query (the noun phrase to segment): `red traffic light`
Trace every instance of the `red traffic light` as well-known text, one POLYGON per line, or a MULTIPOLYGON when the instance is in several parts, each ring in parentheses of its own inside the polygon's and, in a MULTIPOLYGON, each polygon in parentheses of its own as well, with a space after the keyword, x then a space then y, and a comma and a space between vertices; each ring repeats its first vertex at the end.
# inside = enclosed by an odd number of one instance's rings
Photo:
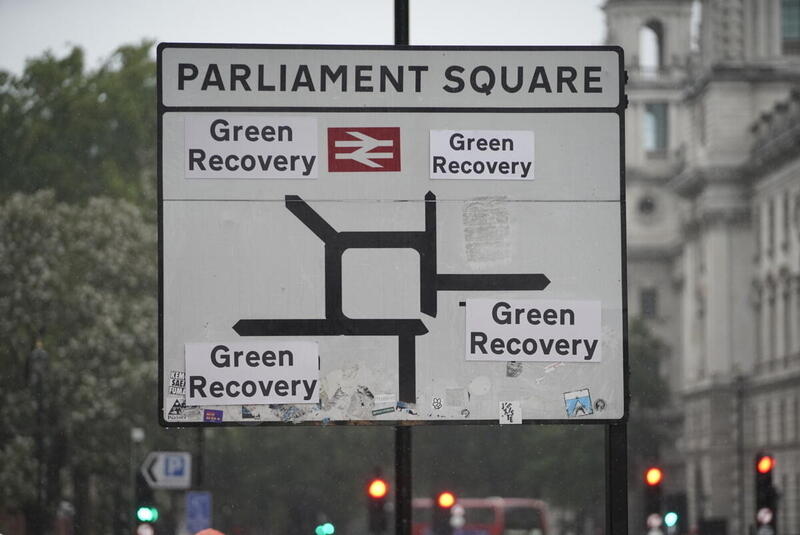
POLYGON ((655 486, 661 483, 663 478, 663 474, 661 469, 657 467, 651 467, 646 471, 645 478, 646 483, 651 486, 655 486))
POLYGON ((769 455, 763 455, 757 458, 756 467, 757 471, 762 474, 766 474, 772 471, 775 465, 775 461, 773 457, 769 455))
POLYGON ((377 478, 371 481, 368 487, 368 495, 374 499, 378 499, 385 498, 388 493, 388 484, 383 479, 377 478))
POLYGON ((449 509, 455 504, 456 500, 455 495, 449 491, 445 491, 440 493, 437 497, 436 502, 438 507, 443 508, 449 509))

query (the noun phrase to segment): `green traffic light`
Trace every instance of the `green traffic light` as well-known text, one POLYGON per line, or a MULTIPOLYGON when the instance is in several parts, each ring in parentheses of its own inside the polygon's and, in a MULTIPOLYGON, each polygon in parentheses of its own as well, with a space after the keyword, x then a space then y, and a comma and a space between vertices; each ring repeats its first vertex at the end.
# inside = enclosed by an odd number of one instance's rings
POLYGON ((158 510, 154 507, 143 506, 138 508, 136 513, 137 519, 141 522, 154 522, 158 520, 158 510))
POLYGON ((335 528, 333 524, 328 522, 321 525, 316 526, 315 531, 315 535, 333 535, 335 532, 335 528))
POLYGON ((664 522, 667 527, 672 527, 676 525, 678 521, 678 514, 674 512, 669 512, 664 515, 664 522))

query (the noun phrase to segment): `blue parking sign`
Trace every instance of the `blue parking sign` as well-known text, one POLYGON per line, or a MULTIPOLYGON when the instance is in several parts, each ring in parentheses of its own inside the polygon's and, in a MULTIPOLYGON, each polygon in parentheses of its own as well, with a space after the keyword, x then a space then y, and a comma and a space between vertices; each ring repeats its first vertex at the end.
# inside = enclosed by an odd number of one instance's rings
POLYGON ((189 533, 193 535, 200 531, 211 527, 212 513, 211 509, 212 503, 212 499, 211 492, 205 491, 190 491, 186 493, 186 527, 189 533))
POLYGON ((178 454, 176 455, 166 455, 164 463, 164 475, 168 477, 183 477, 186 472, 186 457, 182 454, 178 454))

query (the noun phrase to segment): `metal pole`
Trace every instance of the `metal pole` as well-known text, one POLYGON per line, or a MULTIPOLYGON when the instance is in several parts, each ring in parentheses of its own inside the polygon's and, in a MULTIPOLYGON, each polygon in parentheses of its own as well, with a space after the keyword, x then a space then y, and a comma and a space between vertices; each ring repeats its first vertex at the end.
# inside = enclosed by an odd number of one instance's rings
POLYGON ((395 484, 396 488, 395 497, 395 535, 410 535, 412 522, 412 461, 411 428, 404 426, 395 426, 395 484))
POLYGON ((33 382, 34 392, 36 399, 36 421, 35 442, 37 462, 36 501, 36 517, 32 530, 35 535, 41 535, 44 531, 47 520, 45 512, 45 465, 46 461, 44 420, 45 404, 44 399, 45 393, 44 382, 48 373, 48 353, 44 350, 41 340, 36 340, 35 346, 29 357, 27 381, 33 382))
POLYGON ((409 46, 409 0, 394 0, 394 11, 395 33, 394 44, 400 46, 409 46))
POLYGON ((744 408, 744 385, 745 379, 743 375, 738 375, 735 379, 735 384, 737 428, 737 456, 738 474, 739 506, 740 512, 739 516, 740 526, 738 532, 742 534, 746 533, 747 518, 747 514, 745 506, 745 481, 744 438, 743 414, 744 408))
POLYGON ((199 426, 197 436, 197 452, 194 472, 195 470, 195 487, 198 491, 202 489, 204 476, 204 451, 205 447, 204 428, 199 426))
POLYGON ((37 430, 36 434, 37 464, 37 518, 34 531, 36 535, 40 535, 43 531, 42 526, 42 522, 45 516, 44 512, 43 467, 45 461, 43 429, 43 404, 42 399, 43 391, 40 377, 37 383, 36 393, 37 401, 37 430))
MULTIPOLYGON (((412 517, 412 451, 411 428, 404 426, 395 426, 395 433, 395 535, 411 535, 412 517)), ((409 46, 409 0, 394 0, 394 16, 395 28, 394 45, 399 46, 409 46)))
POLYGON ((607 505, 606 522, 606 534, 628 534, 627 499, 627 424, 623 423, 606 425, 606 501, 607 505))

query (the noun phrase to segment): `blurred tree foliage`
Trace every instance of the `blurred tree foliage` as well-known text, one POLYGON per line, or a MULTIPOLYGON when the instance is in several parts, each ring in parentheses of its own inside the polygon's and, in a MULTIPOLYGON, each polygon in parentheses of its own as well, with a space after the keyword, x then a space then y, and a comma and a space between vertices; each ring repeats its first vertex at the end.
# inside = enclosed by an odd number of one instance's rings
POLYGON ((31 193, 43 188, 53 189, 58 200, 81 201, 97 195, 126 199, 155 213, 154 196, 156 120, 155 109, 156 66, 150 56, 152 44, 146 41, 138 45, 120 47, 98 70, 86 71, 82 49, 76 48, 60 60, 49 53, 27 62, 24 72, 19 77, 0 70, 0 199, 14 192, 31 193))
POLYGON ((119 532, 129 479, 130 428, 154 417, 153 405, 145 402, 155 391, 156 317, 156 231, 137 207, 126 201, 94 198, 82 205, 59 203, 53 191, 43 190, 31 195, 14 193, 0 205, 0 337, 0 457, 0 505, 25 511, 30 522, 49 521, 61 500, 68 498, 76 506, 76 533, 92 534, 101 526, 119 532), (45 368, 34 369, 31 354, 38 340, 48 355, 45 368), (37 492, 43 492, 44 512, 37 507, 37 492), (37 488, 41 460, 42 486, 37 488))

